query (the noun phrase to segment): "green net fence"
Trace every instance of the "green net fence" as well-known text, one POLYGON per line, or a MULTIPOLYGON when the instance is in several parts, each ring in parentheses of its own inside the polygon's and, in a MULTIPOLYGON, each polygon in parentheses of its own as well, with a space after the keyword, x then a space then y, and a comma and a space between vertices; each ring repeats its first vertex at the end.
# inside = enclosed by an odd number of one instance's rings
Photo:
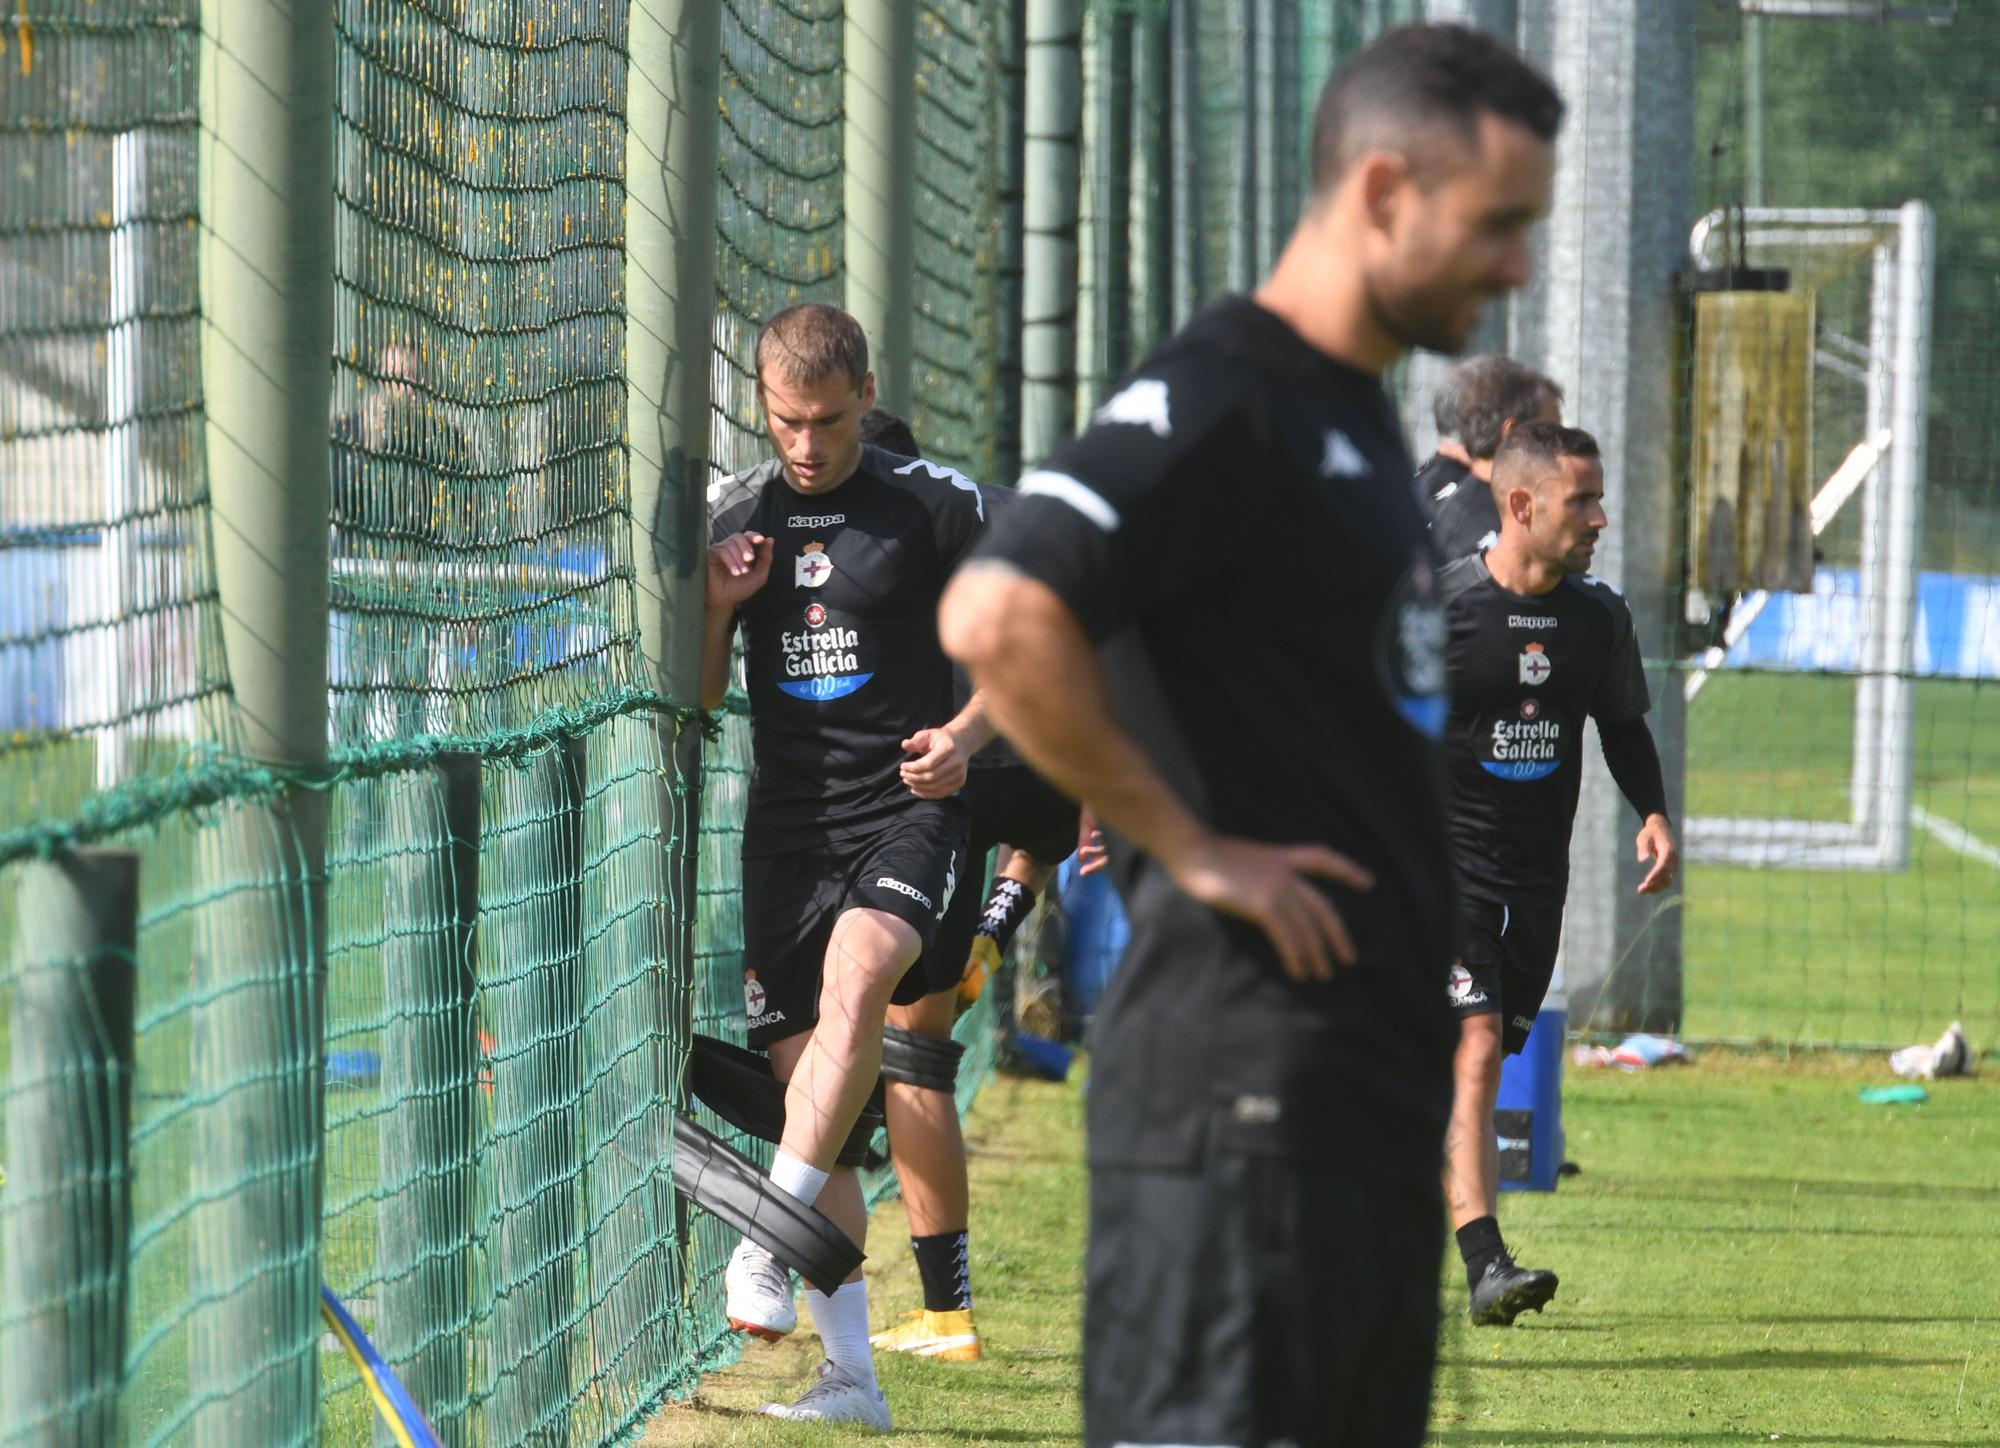
POLYGON ((1743 597, 1762 607, 1729 657, 1688 701, 1688 811, 1699 818, 1753 822, 1747 848, 1697 861, 1688 878, 1685 943, 1688 1029, 1729 1039, 1900 1045, 1933 1038, 1956 1018, 1976 1043, 2000 1036, 2000 743, 2000 463, 2000 346, 1995 339, 2000 167, 1987 62, 2000 48, 2000 17, 1989 6, 1914 6, 1886 23, 1766 17, 1703 9, 1697 26, 1696 209, 1745 208, 1709 242, 1714 255, 1789 271, 1792 292, 1814 306, 1809 486, 1822 492, 1859 443, 1886 435, 1885 457, 1817 533, 1810 593, 1743 597), (1899 279, 1900 209, 1914 200, 1934 218, 1934 266, 1899 279), (1890 615, 1879 563, 1901 546, 1914 573, 1914 609, 1890 615), (1897 415, 1896 388, 1909 377, 1918 327, 1929 358, 1912 411, 1897 415), (1907 511, 1896 512, 1899 443, 1919 440, 1907 511), (1801 827, 1815 831, 1817 846, 1795 845, 1801 827))

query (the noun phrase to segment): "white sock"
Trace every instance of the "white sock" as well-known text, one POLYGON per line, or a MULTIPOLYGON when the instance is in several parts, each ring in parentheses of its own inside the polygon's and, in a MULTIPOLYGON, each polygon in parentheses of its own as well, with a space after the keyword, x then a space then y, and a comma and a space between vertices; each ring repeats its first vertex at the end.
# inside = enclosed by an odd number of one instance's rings
POLYGON ((775 1155, 769 1177, 774 1184, 808 1206, 812 1206, 829 1178, 829 1173, 815 1168, 781 1149, 775 1155))
POLYGON ((869 1337, 867 1296, 865 1280, 842 1284, 831 1296, 809 1287, 805 1296, 826 1357, 847 1376, 873 1389, 877 1385, 869 1337))

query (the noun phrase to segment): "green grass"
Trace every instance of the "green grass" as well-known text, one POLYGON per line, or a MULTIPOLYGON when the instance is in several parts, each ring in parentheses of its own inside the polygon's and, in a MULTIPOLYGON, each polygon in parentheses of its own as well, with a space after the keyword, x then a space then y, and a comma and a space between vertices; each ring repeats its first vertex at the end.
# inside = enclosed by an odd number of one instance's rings
MULTIPOLYGON (((1449 1250, 1439 1289, 1446 1311, 1430 1441, 1440 1448, 1767 1443, 1889 1448, 2000 1442, 2000 1239, 1992 1230, 2000 1189, 2000 1081, 1939 1082, 1923 1107, 1866 1107, 1856 1089, 1887 1074, 1878 1065, 1830 1055, 1786 1062, 1714 1050, 1690 1068, 1630 1077, 1611 1072, 1572 1073, 1565 1098, 1571 1157, 1584 1169, 1553 1195, 1508 1195, 1501 1219, 1522 1260, 1558 1269, 1565 1283, 1554 1304, 1511 1330, 1473 1329, 1464 1321, 1461 1271, 1449 1250)), ((650 1445, 1076 1444, 1083 1183, 1079 1089, 1000 1080, 973 1111, 974 1278, 988 1357, 968 1367, 884 1359, 880 1369, 900 1430, 889 1437, 757 1420, 756 1404, 800 1391, 817 1353, 808 1331, 706 1381, 695 1402, 662 1412, 641 1441, 650 1445)), ((873 1316, 885 1324, 916 1297, 899 1214, 891 1204, 877 1218, 870 1269, 873 1316)))
MULTIPOLYGON (((1950 1019, 1962 1019, 1975 1041, 2000 1041, 2000 870, 1951 850, 1921 828, 1912 828, 1911 868, 1901 873, 1798 871, 1697 864, 1687 871, 1684 927, 1686 1030, 1699 1037, 1828 1044, 1899 1044, 1932 1039, 1950 1019)), ((1688 710, 1688 815, 1846 819, 1852 760, 1853 680, 1818 676, 1724 673, 1715 675, 1688 710)), ((1916 688, 1915 803, 1991 844, 2000 845, 2000 684, 1927 680, 1916 688)))

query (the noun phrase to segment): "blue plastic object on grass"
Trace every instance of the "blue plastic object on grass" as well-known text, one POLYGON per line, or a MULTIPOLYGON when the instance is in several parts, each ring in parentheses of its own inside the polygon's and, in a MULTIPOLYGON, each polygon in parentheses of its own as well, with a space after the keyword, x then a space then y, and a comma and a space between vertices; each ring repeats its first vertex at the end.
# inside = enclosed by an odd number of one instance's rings
POLYGON ((1922 1086, 1912 1084, 1863 1087, 1858 1094, 1858 1099, 1867 1104, 1921 1104, 1928 1099, 1928 1091, 1922 1086))
POLYGON ((1030 1073, 1042 1079, 1058 1082, 1065 1081, 1073 1060, 1073 1052, 1065 1046, 1042 1037, 1018 1031, 1013 1040, 1015 1052, 1022 1066, 1030 1073))
POLYGON ((1561 1092, 1567 1003, 1558 978, 1522 1052, 1504 1060, 1495 1114, 1495 1129, 1500 1141, 1500 1190, 1554 1191, 1563 1162, 1565 1145, 1561 1116, 1561 1092))

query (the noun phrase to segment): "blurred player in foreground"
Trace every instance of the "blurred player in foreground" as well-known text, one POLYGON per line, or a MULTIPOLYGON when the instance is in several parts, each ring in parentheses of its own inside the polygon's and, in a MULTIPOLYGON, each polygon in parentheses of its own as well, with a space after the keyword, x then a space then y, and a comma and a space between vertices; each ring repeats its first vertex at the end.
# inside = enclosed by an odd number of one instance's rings
POLYGON ((1411 346, 1456 352, 1490 300, 1528 279, 1528 232, 1547 206, 1561 102, 1547 81, 1498 40, 1466 27, 1418 26, 1390 31, 1334 73, 1315 113, 1312 198, 1275 268, 1255 294, 1219 300, 1142 363, 1079 436, 1032 473, 947 591, 941 615, 946 650, 969 667, 1000 728, 1032 765, 1104 821, 1133 936, 1097 1016, 1089 1098, 1091 1221, 1085 1318, 1085 1425, 1088 1444, 1418 1444, 1424 1436, 1435 1350, 1441 1208, 1435 1177, 1450 1104, 1454 1026, 1443 991, 1454 952, 1439 740, 1444 724, 1444 627, 1412 465, 1380 373, 1411 346))

